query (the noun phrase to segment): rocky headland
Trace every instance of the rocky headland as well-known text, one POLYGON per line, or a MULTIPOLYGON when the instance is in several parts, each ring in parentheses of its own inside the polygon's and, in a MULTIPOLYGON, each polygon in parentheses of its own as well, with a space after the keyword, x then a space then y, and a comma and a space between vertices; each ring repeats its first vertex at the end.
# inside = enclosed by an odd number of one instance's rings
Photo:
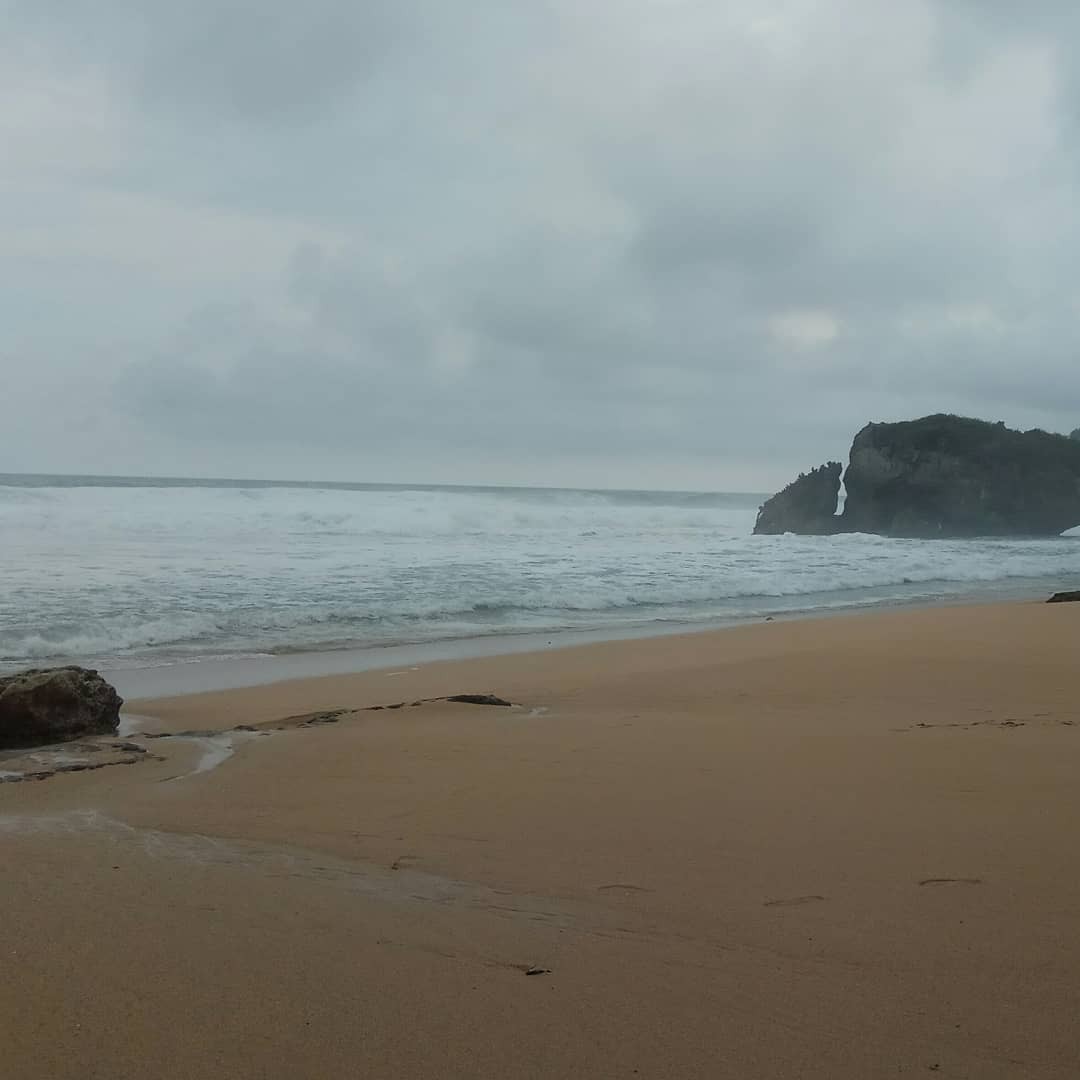
POLYGON ((854 438, 845 472, 834 461, 804 474, 761 506, 754 531, 758 534, 795 533, 813 535, 856 532, 915 538, 993 536, 1055 536, 1080 524, 1080 440, 1039 430, 1019 432, 999 423, 939 414, 905 422, 868 424, 854 438), (842 480, 847 496, 842 513, 835 512, 842 480))
POLYGON ((48 669, 35 669, 0 678, 0 749, 34 746, 75 740, 90 736, 116 734, 119 721, 119 711, 123 702, 114 687, 93 670, 72 666, 48 669))

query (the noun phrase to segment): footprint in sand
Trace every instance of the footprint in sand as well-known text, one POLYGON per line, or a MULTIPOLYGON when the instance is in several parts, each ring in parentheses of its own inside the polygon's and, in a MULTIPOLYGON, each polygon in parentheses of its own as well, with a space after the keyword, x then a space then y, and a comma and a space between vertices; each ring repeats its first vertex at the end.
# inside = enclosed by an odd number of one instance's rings
POLYGON ((783 898, 765 901, 763 906, 768 907, 779 907, 798 906, 825 901, 826 897, 816 894, 787 898, 783 898))
POLYGON ((928 878, 918 881, 919 886, 951 886, 962 885, 971 886, 983 884, 981 878, 928 878))

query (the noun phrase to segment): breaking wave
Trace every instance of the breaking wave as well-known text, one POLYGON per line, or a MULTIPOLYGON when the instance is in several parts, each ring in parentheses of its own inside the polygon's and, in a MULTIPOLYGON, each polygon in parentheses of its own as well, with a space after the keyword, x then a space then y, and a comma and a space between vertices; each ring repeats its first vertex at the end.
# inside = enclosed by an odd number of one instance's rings
POLYGON ((661 623, 698 623, 775 612, 894 602, 1000 590, 1010 583, 1055 584, 1080 571, 1080 539, 941 541, 891 540, 874 536, 754 537, 750 534, 759 497, 721 494, 375 487, 124 481, 92 486, 66 478, 44 478, 36 484, 0 482, 0 514, 6 545, 0 572, 0 664, 61 660, 154 662, 228 654, 433 640, 443 638, 661 623))

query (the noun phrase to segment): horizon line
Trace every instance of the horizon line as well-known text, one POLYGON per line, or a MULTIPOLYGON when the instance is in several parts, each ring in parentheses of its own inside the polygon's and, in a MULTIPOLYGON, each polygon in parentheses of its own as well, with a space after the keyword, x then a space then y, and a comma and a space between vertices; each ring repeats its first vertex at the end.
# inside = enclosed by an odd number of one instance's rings
MULTIPOLYGON (((86 481, 126 481, 166 483, 175 486, 209 484, 245 486, 312 487, 349 489, 359 488, 428 490, 435 489, 487 490, 495 491, 532 490, 557 492, 562 491, 623 494, 642 493, 660 493, 676 495, 729 495, 755 497, 769 494, 765 491, 613 487, 577 487, 549 484, 478 483, 421 481, 415 482, 383 481, 265 479, 235 477, 156 475, 109 473, 4 472, 0 472, 0 487, 4 478, 18 478, 26 480, 64 479, 86 481)), ((81 486, 94 486, 91 482, 81 486)))

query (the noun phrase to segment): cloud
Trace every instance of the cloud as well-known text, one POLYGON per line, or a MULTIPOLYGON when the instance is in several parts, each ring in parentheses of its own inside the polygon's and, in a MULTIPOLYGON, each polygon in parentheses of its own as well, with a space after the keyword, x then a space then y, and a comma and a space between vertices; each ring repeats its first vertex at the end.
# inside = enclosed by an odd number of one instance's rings
POLYGON ((8 3, 10 32, 0 47, 0 86, 9 105, 0 124, 13 160, 0 174, 0 350, 14 415, 48 406, 47 423, 18 422, 0 433, 0 449, 13 467, 760 488, 844 450, 863 422, 947 409, 1066 431, 1080 423, 1076 272, 1080 212, 1074 204, 1080 86, 1064 28, 1080 26, 1072 5, 1046 3, 1027 13, 1006 2, 853 0, 749 2, 474 3, 465 14, 433 0, 162 4, 107 0, 94 4, 8 3), (72 424, 92 401, 95 423, 72 424))
POLYGON ((122 98, 167 112, 186 109, 208 114, 204 119, 259 123, 298 120, 321 106, 334 106, 364 84, 395 42, 409 4, 354 3, 347 0, 323 0, 303 5, 245 0, 194 0, 186 4, 116 0, 62 4, 17 1, 9 6, 39 52, 50 52, 56 62, 73 63, 103 72, 122 98))
POLYGON ((829 345, 836 341, 841 332, 842 324, 831 312, 818 309, 791 309, 777 314, 770 319, 769 328, 774 338, 779 344, 799 350, 815 350, 829 345))

